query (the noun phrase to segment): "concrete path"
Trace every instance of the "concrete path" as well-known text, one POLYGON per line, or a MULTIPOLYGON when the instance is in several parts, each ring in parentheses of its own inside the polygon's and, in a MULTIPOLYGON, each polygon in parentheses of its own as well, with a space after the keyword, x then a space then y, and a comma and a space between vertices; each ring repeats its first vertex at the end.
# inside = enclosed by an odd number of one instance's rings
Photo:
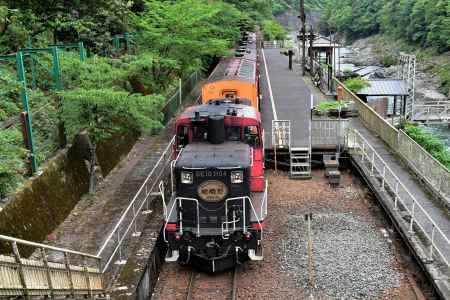
POLYGON ((261 78, 261 93, 263 97, 261 104, 261 111, 266 140, 266 148, 272 148, 271 141, 272 120, 276 119, 281 120, 291 120, 291 143, 292 147, 309 147, 310 139, 310 122, 311 92, 301 77, 295 72, 288 69, 288 57, 280 53, 281 49, 263 49, 261 52, 260 62, 261 78))

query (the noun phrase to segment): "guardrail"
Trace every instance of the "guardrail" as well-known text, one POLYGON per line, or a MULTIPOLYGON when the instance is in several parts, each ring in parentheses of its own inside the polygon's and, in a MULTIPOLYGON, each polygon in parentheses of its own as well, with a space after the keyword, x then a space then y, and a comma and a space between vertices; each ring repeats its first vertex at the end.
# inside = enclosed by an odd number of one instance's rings
POLYGON ((418 121, 428 123, 432 123, 434 122, 439 123, 443 123, 450 122, 450 102, 444 102, 446 103, 428 104, 414 104, 411 109, 411 117, 412 121, 418 121))
POLYGON ((315 120, 313 119, 311 123, 311 129, 312 147, 324 147, 331 146, 336 147, 340 145, 344 146, 346 134, 349 127, 350 121, 347 119, 323 119, 315 120))
POLYGON ((83 295, 91 298, 95 295, 103 294, 104 290, 102 273, 100 269, 101 258, 97 256, 70 250, 27 241, 6 236, 0 235, 0 242, 11 245, 12 255, 0 255, 0 297, 4 296, 13 297, 11 296, 28 298, 34 296, 48 296, 53 299, 56 296, 68 296, 83 295), (19 249, 25 249, 35 251, 34 256, 39 256, 40 259, 35 258, 27 259, 21 257, 19 249), (80 265, 72 265, 71 260, 74 256, 78 258, 73 261, 80 265))
POLYGON ((408 163, 409 167, 413 169, 426 183, 450 205, 450 170, 447 168, 424 149, 404 132, 400 129, 398 136, 398 152, 403 159, 408 163))
POLYGON ((268 49, 273 48, 284 48, 285 44, 285 41, 283 40, 275 40, 271 41, 264 41, 263 43, 263 47, 268 49))
POLYGON ((392 125, 383 118, 372 108, 365 103, 360 98, 347 88, 344 84, 334 77, 333 76, 333 80, 338 88, 342 88, 343 96, 342 100, 351 101, 355 104, 359 114, 359 117, 366 127, 377 134, 381 139, 395 151, 398 147, 398 130, 392 125))
POLYGON ((144 207, 148 211, 152 197, 161 194, 158 192, 154 192, 165 172, 170 172, 170 163, 173 153, 173 146, 175 142, 175 135, 167 146, 159 159, 139 189, 106 239, 97 254, 99 256, 105 261, 102 271, 103 272, 107 271, 115 257, 118 256, 118 264, 122 263, 122 247, 124 242, 129 236, 132 231, 134 236, 140 236, 138 221, 140 216, 146 217, 142 213, 144 207))
POLYGON ((359 157, 363 168, 371 177, 376 178, 380 188, 389 194, 395 211, 402 212, 403 221, 409 227, 409 233, 414 234, 421 242, 427 256, 430 261, 437 259, 441 261, 449 268, 450 250, 450 240, 422 206, 390 168, 382 158, 361 134, 354 129, 349 132, 348 142, 348 146, 356 157, 359 157))

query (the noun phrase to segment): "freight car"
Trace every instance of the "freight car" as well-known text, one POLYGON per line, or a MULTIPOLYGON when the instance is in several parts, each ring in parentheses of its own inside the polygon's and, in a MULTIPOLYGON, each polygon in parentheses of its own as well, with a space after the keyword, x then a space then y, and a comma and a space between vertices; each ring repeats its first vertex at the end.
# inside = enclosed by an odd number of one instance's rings
POLYGON ((178 261, 182 263, 190 263, 203 271, 215 272, 227 269, 248 259, 261 260, 264 221, 267 213, 267 188, 264 175, 262 151, 263 145, 260 115, 258 111, 252 107, 234 102, 228 99, 210 101, 208 104, 190 107, 178 118, 176 126, 176 146, 177 158, 173 162, 173 194, 166 208, 167 213, 164 228, 164 238, 170 248, 165 261, 178 261))

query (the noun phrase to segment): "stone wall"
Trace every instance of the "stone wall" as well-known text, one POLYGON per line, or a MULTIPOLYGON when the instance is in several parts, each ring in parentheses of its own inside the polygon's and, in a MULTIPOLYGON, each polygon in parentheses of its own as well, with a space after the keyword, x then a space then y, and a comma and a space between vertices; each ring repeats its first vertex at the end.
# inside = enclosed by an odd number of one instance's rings
MULTIPOLYGON (((20 190, 10 197, 9 201, 0 213, 0 234, 32 241, 41 241, 65 219, 84 194, 88 192, 89 186, 89 138, 84 135, 78 135, 70 148, 62 150, 45 165, 43 173, 28 180, 20 190)), ((116 136, 99 144, 97 150, 98 163, 104 178, 131 149, 138 138, 138 134, 131 133, 116 136)), ((7 245, 0 245, 0 252, 7 245)))

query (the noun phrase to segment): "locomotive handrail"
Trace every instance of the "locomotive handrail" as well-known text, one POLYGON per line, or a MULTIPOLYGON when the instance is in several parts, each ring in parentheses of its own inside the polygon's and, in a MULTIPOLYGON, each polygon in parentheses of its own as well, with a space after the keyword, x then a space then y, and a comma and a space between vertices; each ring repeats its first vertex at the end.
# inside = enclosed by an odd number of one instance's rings
MULTIPOLYGON (((176 197, 173 203, 170 211, 168 215, 164 226, 163 235, 164 241, 168 242, 167 241, 165 233, 167 226, 169 222, 169 219, 172 213, 176 203, 179 202, 180 207, 181 206, 181 202, 184 201, 192 201, 196 203, 196 207, 197 211, 196 216, 197 214, 197 236, 200 236, 200 224, 199 207, 199 203, 198 199, 192 198, 180 197, 176 197)), ((183 231, 182 222, 182 216, 180 219, 180 233, 184 232, 183 231)))
MULTIPOLYGON (((167 216, 163 229, 163 238, 165 242, 168 242, 166 235, 166 229, 169 222, 169 219, 172 214, 176 204, 179 203, 181 207, 181 201, 192 201, 196 203, 197 211, 197 236, 200 236, 200 225, 199 206, 199 202, 197 198, 176 197, 172 204, 171 208, 167 216)), ((256 219, 261 229, 261 240, 263 231, 261 223, 255 208, 249 196, 243 196, 239 197, 234 197, 225 199, 226 213, 226 217, 228 214, 228 202, 230 201, 243 200, 243 231, 246 232, 247 228, 245 214, 245 200, 249 200, 250 205, 252 212, 256 219)), ((262 217, 263 208, 266 214, 267 212, 267 197, 268 185, 266 180, 266 186, 261 205, 260 210, 261 214, 260 216, 262 217)), ((182 216, 180 219, 180 232, 183 233, 182 222, 182 216)))
POLYGON ((268 180, 266 180, 265 183, 265 188, 263 197, 263 201, 262 201, 260 209, 260 214, 262 218, 263 215, 263 208, 264 210, 264 216, 268 215, 267 214, 267 207, 268 189, 268 180))

